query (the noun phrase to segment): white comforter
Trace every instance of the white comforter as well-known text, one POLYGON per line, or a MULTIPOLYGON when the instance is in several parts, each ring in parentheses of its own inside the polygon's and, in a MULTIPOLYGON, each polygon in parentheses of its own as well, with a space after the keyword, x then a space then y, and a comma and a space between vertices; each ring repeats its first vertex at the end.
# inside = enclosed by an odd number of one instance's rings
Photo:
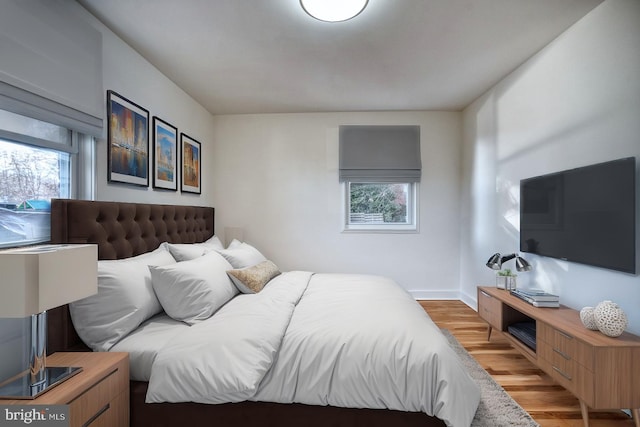
POLYGON ((259 294, 237 296, 209 319, 190 328, 164 347, 158 354, 152 368, 146 402, 181 402, 218 403, 250 400, 362 408, 383 408, 427 413, 443 420, 450 426, 469 426, 477 408, 480 395, 478 387, 468 375, 438 328, 409 294, 391 280, 375 276, 289 272, 278 276, 259 294))

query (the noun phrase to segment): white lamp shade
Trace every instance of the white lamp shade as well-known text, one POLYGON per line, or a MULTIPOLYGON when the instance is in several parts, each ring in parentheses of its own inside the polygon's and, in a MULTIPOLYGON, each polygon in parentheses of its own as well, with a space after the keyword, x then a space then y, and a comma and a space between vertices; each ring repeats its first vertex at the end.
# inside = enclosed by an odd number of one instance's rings
POLYGON ((38 246, 0 251, 0 268, 1 280, 0 317, 20 318, 39 313, 87 297, 97 292, 97 245, 44 245, 38 246))

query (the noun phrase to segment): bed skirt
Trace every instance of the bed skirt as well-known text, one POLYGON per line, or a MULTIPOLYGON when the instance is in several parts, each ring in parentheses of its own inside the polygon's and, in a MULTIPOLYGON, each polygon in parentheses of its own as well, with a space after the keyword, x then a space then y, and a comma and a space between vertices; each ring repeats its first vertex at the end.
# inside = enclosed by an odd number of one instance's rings
POLYGON ((249 401, 214 405, 194 403, 145 403, 148 382, 130 381, 131 427, 142 427, 151 425, 159 427, 182 426, 218 425, 228 427, 236 426, 249 427, 366 427, 385 427, 392 426, 415 427, 444 427, 445 423, 440 419, 416 412, 407 412, 378 409, 357 409, 297 404, 285 404, 249 401))

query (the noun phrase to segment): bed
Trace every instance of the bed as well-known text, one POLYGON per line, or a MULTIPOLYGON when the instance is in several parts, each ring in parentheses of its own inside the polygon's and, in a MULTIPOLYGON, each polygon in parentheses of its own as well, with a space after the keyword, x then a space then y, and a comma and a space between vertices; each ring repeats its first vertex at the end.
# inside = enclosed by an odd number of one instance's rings
MULTIPOLYGON (((479 402, 479 391, 433 323, 415 301, 390 280, 376 276, 327 274, 294 271, 277 274, 260 293, 234 296, 211 316, 186 324, 172 318, 174 309, 169 307, 177 298, 160 298, 166 311, 148 317, 139 327, 109 345, 112 351, 132 351, 132 366, 147 366, 148 372, 136 367, 130 385, 130 421, 133 426, 159 426, 216 424, 227 426, 396 426, 407 427, 420 426, 469 425, 479 402), (170 330, 172 335, 157 353, 144 359, 136 356, 143 340, 136 340, 136 334, 161 335, 170 330), (258 352, 257 358, 230 357, 218 344, 231 340, 233 347, 258 352), (374 335, 384 329, 407 338, 402 341, 384 342, 386 338, 374 335), (381 356, 393 358, 383 369, 377 367, 381 356), (178 371, 175 366, 192 363, 185 371, 178 371), (202 367, 209 359, 216 360, 215 366, 202 367), (238 338, 239 331, 247 331, 249 338, 238 338), (412 377, 431 379, 413 384, 412 377), (354 382, 350 374, 364 380, 364 384, 354 382), (335 344, 324 346, 325 335, 335 344), (357 326, 364 318, 368 324, 357 326), (214 335, 207 343, 203 337, 214 335), (403 324, 405 317, 414 321, 403 324)), ((157 255, 166 246, 200 246, 215 239, 213 208, 204 207, 56 199, 51 202, 51 243, 96 243, 100 260, 125 260, 157 255)), ((67 305, 48 312, 48 352, 91 350, 79 337, 67 305)), ((190 265, 188 270, 213 268, 211 260, 201 261, 207 256, 217 261, 218 253, 166 267, 149 267, 156 282, 159 275, 190 265)))

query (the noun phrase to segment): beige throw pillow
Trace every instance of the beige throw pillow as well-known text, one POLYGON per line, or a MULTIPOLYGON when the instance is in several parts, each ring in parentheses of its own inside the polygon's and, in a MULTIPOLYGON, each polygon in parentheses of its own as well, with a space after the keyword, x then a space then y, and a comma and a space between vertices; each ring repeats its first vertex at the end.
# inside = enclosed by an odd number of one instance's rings
POLYGON ((264 288, 269 281, 281 273, 273 262, 266 260, 256 265, 240 269, 226 271, 227 273, 239 290, 243 293, 258 293, 264 288))

